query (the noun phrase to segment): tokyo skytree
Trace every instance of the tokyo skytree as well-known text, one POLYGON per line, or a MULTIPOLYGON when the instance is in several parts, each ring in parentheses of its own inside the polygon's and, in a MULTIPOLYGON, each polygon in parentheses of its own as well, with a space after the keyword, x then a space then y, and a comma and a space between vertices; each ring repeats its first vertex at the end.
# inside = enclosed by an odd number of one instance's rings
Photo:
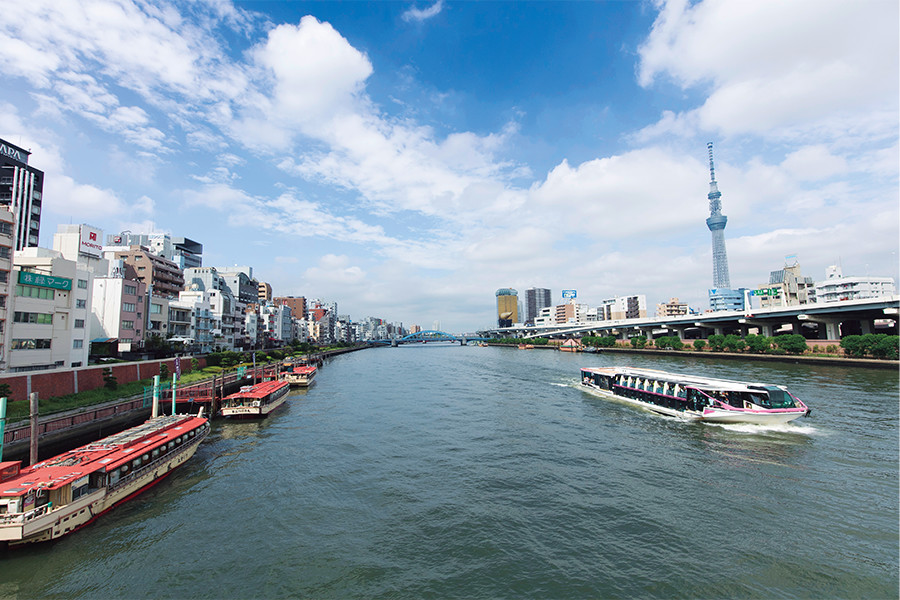
POLYGON ((721 213, 721 194, 718 189, 715 177, 713 158, 713 144, 709 141, 708 146, 710 177, 711 175, 710 190, 708 197, 709 201, 710 217, 705 221, 712 235, 713 267, 713 288, 730 289, 730 280, 724 234, 724 230, 727 222, 727 217, 721 213))

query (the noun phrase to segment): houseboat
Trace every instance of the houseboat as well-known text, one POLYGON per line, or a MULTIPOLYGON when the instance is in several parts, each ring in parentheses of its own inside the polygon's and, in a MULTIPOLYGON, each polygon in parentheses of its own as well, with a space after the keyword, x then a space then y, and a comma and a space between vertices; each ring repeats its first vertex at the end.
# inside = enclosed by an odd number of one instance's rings
POLYGON ((581 369, 581 383, 590 392, 600 396, 618 399, 664 415, 716 423, 745 423, 765 425, 785 423, 809 414, 810 409, 783 386, 674 374, 656 370, 624 367, 595 367, 581 369))
POLYGON ((9 548, 56 539, 84 527, 115 506, 133 497, 155 484, 191 457, 210 429, 208 419, 202 416, 202 408, 198 415, 172 415, 155 417, 139 425, 25 468, 21 468, 21 461, 0 462, 0 547, 9 548))
POLYGON ((239 391, 223 398, 221 412, 224 417, 242 418, 265 417, 279 406, 285 402, 290 386, 286 381, 272 380, 250 386, 242 386, 239 391))
POLYGON ((281 374, 282 381, 286 381, 291 387, 308 387, 312 384, 317 373, 317 367, 310 365, 296 366, 291 369, 281 374))

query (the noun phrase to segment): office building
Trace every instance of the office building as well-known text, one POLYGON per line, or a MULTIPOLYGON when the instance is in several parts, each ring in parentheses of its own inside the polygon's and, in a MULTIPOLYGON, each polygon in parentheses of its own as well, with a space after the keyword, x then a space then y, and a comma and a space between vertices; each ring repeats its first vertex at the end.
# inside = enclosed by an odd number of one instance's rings
POLYGON ((14 216, 14 250, 20 250, 26 247, 38 247, 39 240, 44 173, 28 164, 30 152, 0 138, 0 206, 5 206, 14 216))
POLYGON ((514 323, 518 323, 518 303, 517 290, 510 288, 501 288, 496 291, 498 327, 511 327, 514 323))
POLYGON ((544 288, 528 288, 526 291, 524 318, 524 324, 529 325, 533 325, 535 320, 540 314, 541 309, 545 307, 551 306, 552 302, 550 289, 544 288))

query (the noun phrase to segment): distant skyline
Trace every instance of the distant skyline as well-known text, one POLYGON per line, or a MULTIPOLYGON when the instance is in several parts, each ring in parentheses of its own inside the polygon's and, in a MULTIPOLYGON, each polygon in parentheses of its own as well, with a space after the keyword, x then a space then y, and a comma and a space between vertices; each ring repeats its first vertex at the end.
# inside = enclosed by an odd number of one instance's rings
POLYGON ((841 264, 844 274, 900 278, 900 149, 898 143, 900 80, 900 17, 896 0, 751 2, 744 0, 597 2, 246 2, 78 1, 38 0, 4 4, 0 33, 0 137, 32 151, 30 164, 46 173, 40 245, 50 247, 58 224, 87 223, 110 233, 163 231, 202 242, 204 266, 250 265, 276 296, 300 295, 337 303, 340 313, 423 326, 440 320, 444 331, 471 331, 496 324, 496 289, 550 288, 557 304, 563 289, 576 289, 579 302, 594 305, 608 297, 644 294, 650 311, 673 296, 704 310, 714 274, 709 230, 707 142, 713 142, 732 287, 756 287, 795 255, 805 275, 821 281, 829 264, 841 264))

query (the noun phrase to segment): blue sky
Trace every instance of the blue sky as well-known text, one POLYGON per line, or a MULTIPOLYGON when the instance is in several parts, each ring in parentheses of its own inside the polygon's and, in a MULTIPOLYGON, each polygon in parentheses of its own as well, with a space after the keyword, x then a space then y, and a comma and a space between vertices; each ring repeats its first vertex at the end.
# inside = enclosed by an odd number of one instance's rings
POLYGON ((577 289, 579 301, 592 305, 613 296, 645 294, 650 307, 675 296, 702 310, 712 281, 706 142, 714 141, 732 286, 756 287, 795 254, 805 274, 821 280, 828 265, 841 264, 845 275, 897 276, 900 227, 898 124, 898 6, 894 0, 751 2, 745 0, 576 2, 195 2, 39 0, 4 4, 0 33, 0 137, 32 150, 31 163, 46 172, 41 244, 50 247, 57 224, 86 223, 113 232, 164 231, 203 243, 205 266, 250 265, 277 293, 333 301, 355 320, 368 316, 460 332, 494 325, 497 288, 548 287, 558 301, 562 289, 577 289))

